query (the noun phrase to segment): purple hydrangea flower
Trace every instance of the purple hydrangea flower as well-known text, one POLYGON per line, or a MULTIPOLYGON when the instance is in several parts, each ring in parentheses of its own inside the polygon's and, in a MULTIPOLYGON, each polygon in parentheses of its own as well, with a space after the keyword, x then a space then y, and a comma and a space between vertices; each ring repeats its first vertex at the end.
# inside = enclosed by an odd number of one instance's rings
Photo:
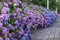
POLYGON ((5 40, 10 40, 10 38, 5 38, 5 40))
POLYGON ((17 8, 16 11, 16 13, 20 13, 21 9, 19 8, 17 8))
POLYGON ((7 35, 8 33, 7 28, 4 27, 3 30, 2 34, 7 35))
POLYGON ((20 33, 18 34, 23 35, 24 34, 24 30, 22 30, 18 32, 20 33))
POLYGON ((27 33, 31 33, 31 30, 29 29, 28 28, 27 33))
POLYGON ((1 14, 0 16, 0 20, 3 21, 4 18, 1 14))
POLYGON ((16 35, 13 31, 11 34, 12 37, 16 37, 16 35))
POLYGON ((7 14, 2 14, 2 16, 3 16, 5 21, 8 21, 9 19, 9 15, 7 14))
POLYGON ((40 7, 36 5, 32 8, 35 10, 36 10, 40 7))
POLYGON ((15 0, 12 0, 12 2, 17 3, 19 1, 15 0))
POLYGON ((0 28, 3 28, 3 23, 0 23, 0 28))
POLYGON ((14 25, 15 29, 18 29, 19 26, 16 25, 15 27, 14 25))
POLYGON ((29 39, 32 39, 32 34, 28 34, 29 39))
POLYGON ((14 3, 14 6, 19 6, 19 3, 14 3))
POLYGON ((6 0, 4 1, 9 2, 11 0, 6 0))
POLYGON ((7 35, 8 31, 7 30, 3 30, 2 34, 7 35))
POLYGON ((8 2, 9 7, 11 7, 12 6, 12 2, 8 2))
POLYGON ((14 16, 12 17, 16 17, 16 13, 11 14, 14 16))
POLYGON ((29 25, 27 25, 27 29, 30 29, 32 27, 29 25))
POLYGON ((0 36, 0 40, 3 40, 2 36, 1 38, 0 36))
POLYGON ((8 24, 8 28, 13 31, 16 29, 10 24, 8 24))
POLYGON ((10 10, 8 7, 3 7, 1 11, 2 14, 6 14, 8 12, 9 14, 10 10))
POLYGON ((23 36, 21 40, 25 40, 27 39, 23 36))
POLYGON ((5 1, 3 5, 4 7, 8 7, 8 5, 5 1))
POLYGON ((14 23, 15 25, 19 26, 20 24, 17 19, 14 23))
POLYGON ((6 10, 6 7, 3 7, 1 11, 2 14, 5 14, 6 12, 5 8, 6 10))
POLYGON ((24 35, 27 40, 29 40, 28 35, 28 33, 25 33, 24 35))

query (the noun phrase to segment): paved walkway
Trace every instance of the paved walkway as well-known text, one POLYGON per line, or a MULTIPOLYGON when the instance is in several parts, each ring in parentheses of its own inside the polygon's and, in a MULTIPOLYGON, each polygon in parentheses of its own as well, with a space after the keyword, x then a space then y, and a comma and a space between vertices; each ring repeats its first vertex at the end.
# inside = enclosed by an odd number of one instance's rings
POLYGON ((52 26, 47 28, 39 29, 37 31, 33 32, 33 39, 31 40, 60 40, 60 15, 57 19, 57 20, 52 26))

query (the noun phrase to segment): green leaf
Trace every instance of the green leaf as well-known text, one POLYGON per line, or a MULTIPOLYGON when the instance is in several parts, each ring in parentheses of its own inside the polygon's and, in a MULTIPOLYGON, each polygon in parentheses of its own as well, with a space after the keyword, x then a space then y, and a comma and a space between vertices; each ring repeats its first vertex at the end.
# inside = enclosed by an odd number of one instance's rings
POLYGON ((12 19, 8 22, 13 25, 11 26, 14 26, 14 18, 10 18, 12 19))
POLYGON ((7 24, 3 25, 6 27, 9 25, 7 24))
POLYGON ((3 5, 2 4, 4 3, 0 2, 0 11, 2 9, 3 5))
POLYGON ((10 9, 11 14, 14 13, 14 12, 16 8, 16 5, 15 7, 13 2, 12 4, 12 7, 10 9))
POLYGON ((0 34, 1 34, 3 30, 0 28, 0 34))
POLYGON ((18 28, 18 32, 19 31, 22 29, 18 28))
POLYGON ((4 39, 7 38, 7 35, 4 35, 3 37, 4 39))
POLYGON ((29 14, 25 14, 24 16, 29 16, 29 14))

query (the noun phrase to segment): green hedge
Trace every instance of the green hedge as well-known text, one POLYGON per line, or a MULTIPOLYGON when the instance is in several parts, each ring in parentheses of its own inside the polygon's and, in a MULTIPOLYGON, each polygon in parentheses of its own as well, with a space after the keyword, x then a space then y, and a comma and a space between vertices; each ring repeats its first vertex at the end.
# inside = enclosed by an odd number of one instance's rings
MULTIPOLYGON (((26 2, 31 3, 33 3, 37 5, 46 7, 47 5, 47 0, 34 0, 30 1, 30 0, 26 2)), ((58 6, 58 3, 57 5, 56 0, 49 0, 49 2, 50 6, 49 6, 51 10, 55 10, 56 6, 58 6)))

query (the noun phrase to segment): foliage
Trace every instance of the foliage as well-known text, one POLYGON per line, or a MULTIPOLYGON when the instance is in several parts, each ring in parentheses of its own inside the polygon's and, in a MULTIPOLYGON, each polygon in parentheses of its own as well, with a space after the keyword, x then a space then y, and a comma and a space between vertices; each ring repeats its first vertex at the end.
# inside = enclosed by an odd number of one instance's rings
MULTIPOLYGON (((60 0, 57 0, 57 3, 56 0, 49 0, 49 6, 51 10, 55 10, 56 6, 57 7, 59 8, 58 11, 60 10, 60 0)), ((47 5, 47 0, 34 0, 30 1, 30 0, 26 2, 31 3, 33 3, 40 6, 46 7, 47 5)))
POLYGON ((3 2, 3 0, 0 0, 0 2, 3 2))

